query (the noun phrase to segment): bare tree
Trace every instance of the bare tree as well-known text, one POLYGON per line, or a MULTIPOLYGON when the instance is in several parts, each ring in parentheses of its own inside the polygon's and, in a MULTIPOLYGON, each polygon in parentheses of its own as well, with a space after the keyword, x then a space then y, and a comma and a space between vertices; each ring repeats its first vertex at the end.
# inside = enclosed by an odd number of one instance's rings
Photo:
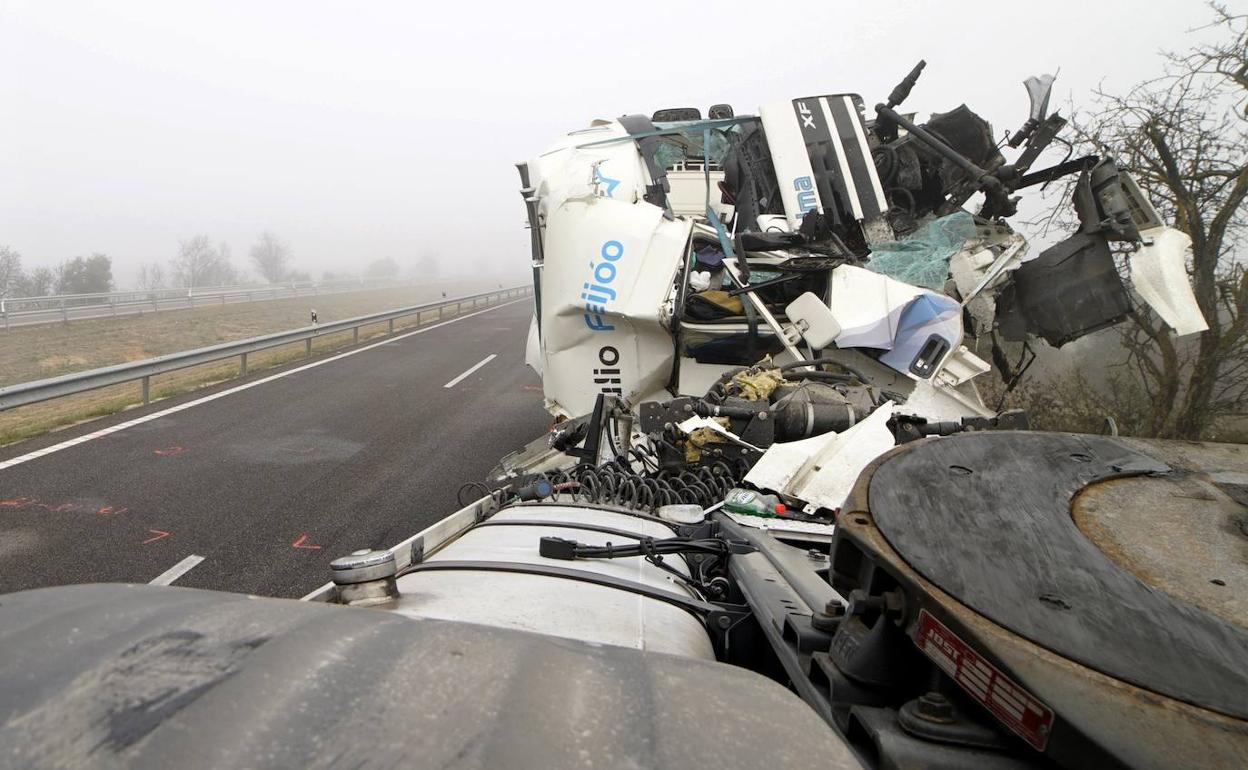
MULTIPOLYGON (((1194 341, 1180 340, 1151 310, 1139 302, 1121 333, 1131 385, 1140 387, 1145 403, 1136 430, 1146 435, 1198 439, 1222 416, 1243 413, 1248 406, 1248 275, 1237 251, 1242 248, 1248 225, 1245 198, 1248 193, 1248 16, 1231 14, 1223 5, 1211 4, 1215 19, 1209 27, 1223 33, 1222 42, 1167 55, 1165 75, 1136 85, 1124 94, 1096 90, 1092 110, 1077 115, 1071 123, 1078 149, 1114 156, 1131 171, 1164 218, 1192 238, 1192 254, 1189 270, 1196 298, 1210 328, 1194 341)), ((1123 255, 1124 270, 1129 270, 1129 255, 1123 255)))
POLYGON ((232 250, 229 244, 224 241, 220 241, 217 248, 218 259, 219 263, 227 264, 231 264, 232 256, 232 250))
POLYGON ((52 293, 55 277, 52 270, 46 267, 40 267, 25 273, 21 276, 15 296, 31 297, 46 296, 52 293))
POLYGON ((140 290, 149 291, 165 288, 166 284, 165 274, 163 269, 159 263, 145 263, 140 268, 137 281, 137 285, 140 290))
POLYGON ((20 254, 15 250, 7 246, 0 246, 0 297, 7 297, 12 296, 19 290, 23 277, 20 254))
POLYGON ((250 250, 250 257, 263 277, 270 283, 278 283, 287 278, 289 271, 288 265, 291 257, 291 253, 288 245, 275 235, 269 232, 263 232, 250 250))
POLYGON ((189 289, 210 284, 209 278, 219 270, 220 256, 207 235, 198 235, 180 242, 178 254, 172 262, 172 272, 177 283, 189 289))

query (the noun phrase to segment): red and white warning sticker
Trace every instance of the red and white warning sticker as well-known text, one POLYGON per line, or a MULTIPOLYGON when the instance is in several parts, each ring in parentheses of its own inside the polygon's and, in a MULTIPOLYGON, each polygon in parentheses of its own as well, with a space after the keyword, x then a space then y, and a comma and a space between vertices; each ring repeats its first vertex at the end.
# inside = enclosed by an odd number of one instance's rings
POLYGON ((920 611, 918 632, 915 641, 920 650, 969 694, 989 710, 1005 725, 1039 751, 1045 750, 1055 716, 1050 709, 987 661, 943 624, 925 610, 920 611))

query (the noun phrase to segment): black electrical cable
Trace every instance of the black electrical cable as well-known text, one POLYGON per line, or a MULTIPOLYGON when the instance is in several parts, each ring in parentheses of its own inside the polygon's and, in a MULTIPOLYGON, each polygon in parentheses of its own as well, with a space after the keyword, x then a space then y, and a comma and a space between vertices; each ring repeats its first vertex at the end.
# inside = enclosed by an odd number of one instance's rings
POLYGON ((617 421, 613 418, 608 420, 606 432, 608 445, 612 452, 614 459, 619 460, 622 454, 619 448, 618 439, 618 430, 617 421))
POLYGON ((539 553, 542 557, 562 560, 627 558, 641 556, 656 567, 669 573, 684 583, 701 596, 710 593, 705 585, 665 563, 663 555, 706 554, 711 558, 703 562, 703 575, 710 565, 720 563, 732 553, 744 553, 754 550, 751 546, 740 544, 732 545, 725 541, 712 538, 693 539, 677 538, 658 539, 647 537, 640 538, 636 544, 618 545, 609 542, 602 546, 590 546, 569 539, 547 536, 539 540, 539 553))
POLYGON ((672 575, 690 588, 699 598, 706 599, 706 589, 699 583, 678 570, 665 563, 662 556, 655 547, 656 542, 649 537, 640 542, 646 561, 658 568, 672 575))
POLYGON ((625 558, 655 554, 666 555, 695 552, 718 555, 730 552, 728 544, 721 540, 710 538, 697 539, 677 538, 656 539, 649 537, 641 537, 636 544, 592 546, 556 537, 542 537, 541 542, 541 555, 551 558, 566 559, 604 559, 625 558))
POLYGON ((846 383, 862 379, 856 374, 842 374, 817 370, 815 371, 805 371, 785 372, 784 378, 794 380, 815 380, 839 383, 846 383))
POLYGON ((468 489, 480 490, 482 494, 478 497, 493 496, 496 490, 491 490, 488 486, 481 482, 475 481, 471 481, 461 485, 457 492, 457 502, 461 508, 469 504, 463 500, 463 492, 468 489))
POLYGON ((811 366, 830 365, 837 366, 849 372, 857 377, 861 382, 866 383, 870 381, 866 374, 859 369, 851 365, 835 359, 829 358, 815 358, 788 363, 780 367, 781 373, 786 373, 794 369, 806 366, 811 366))

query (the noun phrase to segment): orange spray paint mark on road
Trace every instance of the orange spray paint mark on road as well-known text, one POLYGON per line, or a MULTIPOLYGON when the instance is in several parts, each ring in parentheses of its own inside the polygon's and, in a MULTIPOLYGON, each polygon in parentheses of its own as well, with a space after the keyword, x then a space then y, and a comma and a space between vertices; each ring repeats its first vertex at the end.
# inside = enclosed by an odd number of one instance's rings
POLYGON ((89 505, 75 502, 67 502, 55 503, 47 502, 35 497, 18 497, 16 498, 0 499, 0 508, 7 508, 17 510, 25 510, 36 509, 52 513, 82 513, 93 512, 99 515, 109 516, 127 512, 129 507, 107 504, 97 508, 93 504, 89 505))
POLYGON ((298 549, 321 549, 321 545, 309 544, 306 542, 309 536, 305 533, 302 533, 296 540, 292 542, 292 547, 298 549))
POLYGON ((76 503, 68 502, 54 504, 42 501, 34 497, 18 497, 4 500, 0 500, 0 507, 4 507, 16 509, 40 509, 48 512, 59 513, 87 510, 85 506, 76 503))
POLYGON ((153 529, 149 529, 149 532, 154 534, 155 536, 141 542, 141 544, 148 544, 162 539, 170 535, 170 532, 153 529))
POLYGON ((181 446, 175 445, 169 447, 161 448, 154 450, 154 454, 161 456, 175 456, 183 453, 187 450, 181 446))

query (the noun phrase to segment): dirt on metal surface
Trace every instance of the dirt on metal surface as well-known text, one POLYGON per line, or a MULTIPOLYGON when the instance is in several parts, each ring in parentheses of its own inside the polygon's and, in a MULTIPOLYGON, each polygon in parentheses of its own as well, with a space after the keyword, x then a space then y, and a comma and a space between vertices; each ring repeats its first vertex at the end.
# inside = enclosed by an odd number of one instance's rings
POLYGON ((1076 498, 1071 511, 1077 526, 1112 562, 1149 585, 1239 626, 1248 626, 1248 537, 1242 528, 1248 520, 1248 511, 1220 490, 1207 476, 1178 471, 1170 476, 1110 480, 1093 485, 1076 498))

